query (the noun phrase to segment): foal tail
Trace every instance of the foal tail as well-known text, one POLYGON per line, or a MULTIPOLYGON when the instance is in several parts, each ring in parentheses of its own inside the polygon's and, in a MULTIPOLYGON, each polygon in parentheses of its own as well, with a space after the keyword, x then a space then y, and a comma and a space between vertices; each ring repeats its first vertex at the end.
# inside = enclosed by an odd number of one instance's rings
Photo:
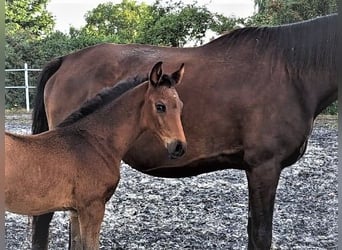
POLYGON ((44 99, 44 90, 47 82, 50 77, 58 70, 61 65, 63 61, 63 57, 59 57, 55 59, 46 64, 41 73, 38 80, 37 90, 33 108, 32 117, 32 124, 31 131, 32 129, 32 134, 38 134, 48 130, 49 129, 48 124, 47 118, 45 110, 44 99))

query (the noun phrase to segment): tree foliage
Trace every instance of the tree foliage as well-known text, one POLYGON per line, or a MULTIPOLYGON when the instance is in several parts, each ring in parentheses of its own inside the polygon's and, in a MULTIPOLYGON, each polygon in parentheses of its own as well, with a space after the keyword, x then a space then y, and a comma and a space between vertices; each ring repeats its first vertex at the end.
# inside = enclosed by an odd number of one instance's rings
POLYGON ((20 31, 24 30, 28 32, 37 37, 48 34, 53 30, 55 23, 53 18, 51 14, 46 9, 46 7, 48 0, 11 0, 5 0, 5 16, 6 34, 14 34, 20 31))
POLYGON ((214 20, 211 24, 210 29, 218 34, 221 34, 226 33, 232 30, 244 25, 245 21, 245 19, 243 18, 231 17, 227 17, 221 14, 215 14, 213 18, 214 20))
POLYGON ((116 42, 123 43, 138 43, 173 46, 180 46, 189 41, 193 41, 199 44, 212 23, 213 14, 204 6, 199 6, 195 3, 189 4, 185 4, 180 1, 176 1, 162 2, 157 0, 154 4, 148 5, 143 3, 139 4, 133 0, 124 0, 118 4, 108 3, 102 4, 87 13, 85 18, 87 23, 83 29, 87 34, 111 36, 116 42))
POLYGON ((304 20, 337 12, 337 0, 255 0, 255 5, 258 9, 258 12, 249 20, 249 24, 254 25, 274 25, 290 23, 304 20))
POLYGON ((188 42, 201 43, 207 31, 210 27, 212 23, 213 15, 205 6, 199 6, 194 3, 185 5, 180 1, 177 2, 173 1, 163 3, 157 0, 152 7, 153 12, 152 17, 146 24, 138 42, 151 44, 162 45, 177 47, 182 46, 188 42))
POLYGON ((115 37, 115 40, 122 43, 130 43, 135 42, 141 31, 142 31, 145 24, 150 18, 151 10, 151 6, 144 3, 138 4, 133 0, 124 0, 118 4, 114 4, 110 2, 102 4, 100 4, 94 9, 90 11, 85 15, 86 25, 83 29, 83 32, 93 35, 108 36, 115 37))

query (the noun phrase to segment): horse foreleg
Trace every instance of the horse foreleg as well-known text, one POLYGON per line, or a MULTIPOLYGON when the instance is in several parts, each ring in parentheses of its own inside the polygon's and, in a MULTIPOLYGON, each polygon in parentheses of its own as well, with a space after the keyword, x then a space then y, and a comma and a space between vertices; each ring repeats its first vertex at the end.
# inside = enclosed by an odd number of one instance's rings
POLYGON ((78 214, 75 212, 70 212, 70 219, 69 238, 69 250, 81 249, 81 241, 80 230, 78 214))
POLYGON ((33 216, 32 225, 32 249, 35 250, 46 250, 48 249, 49 231, 49 225, 52 219, 54 213, 49 213, 37 216, 33 216))
POLYGON ((248 242, 248 249, 252 250, 258 249, 265 250, 270 249, 272 240, 272 226, 274 203, 280 172, 280 166, 273 161, 269 161, 266 163, 253 167, 246 171, 248 180, 249 194, 248 242))
POLYGON ((79 220, 81 240, 81 248, 79 249, 86 250, 95 250, 99 249, 99 239, 101 224, 104 216, 105 208, 105 204, 99 201, 95 201, 97 202, 93 202, 85 208, 80 210, 78 214, 79 216, 79 220))

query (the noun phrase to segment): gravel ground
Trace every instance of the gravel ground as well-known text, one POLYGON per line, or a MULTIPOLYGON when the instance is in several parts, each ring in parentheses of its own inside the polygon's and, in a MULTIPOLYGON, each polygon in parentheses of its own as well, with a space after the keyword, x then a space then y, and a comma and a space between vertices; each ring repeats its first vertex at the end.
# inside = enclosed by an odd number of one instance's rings
MULTIPOLYGON (((138 172, 123 163, 121 181, 114 195, 107 204, 101 232, 101 249, 207 249, 247 249, 247 210, 248 198, 246 177, 243 171, 235 170, 226 170, 183 179, 167 179, 152 177, 138 172)), ((277 194, 273 227, 273 249, 337 249, 337 228, 338 212, 337 173, 338 165, 337 118, 324 116, 317 120, 304 157, 296 164, 282 172, 277 194)), ((30 249, 31 227, 31 218, 6 212, 6 249, 30 249)), ((68 212, 56 212, 50 230, 50 249, 67 249, 68 235, 68 212)), ((9 131, 25 134, 30 132, 30 115, 7 115, 5 129, 9 131)))

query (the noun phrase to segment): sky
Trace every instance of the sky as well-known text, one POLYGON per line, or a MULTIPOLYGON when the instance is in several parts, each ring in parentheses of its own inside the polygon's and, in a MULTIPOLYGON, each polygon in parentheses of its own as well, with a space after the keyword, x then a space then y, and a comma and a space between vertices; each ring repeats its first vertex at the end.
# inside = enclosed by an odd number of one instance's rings
MULTIPOLYGON (((81 26, 85 25, 84 16, 87 11, 91 10, 101 3, 110 2, 118 3, 122 1, 118 0, 51 0, 48 4, 47 9, 51 12, 55 19, 56 24, 54 29, 64 32, 68 32, 70 27, 80 28, 81 26)), ((230 16, 243 17, 251 16, 254 11, 254 0, 197 0, 200 6, 206 4, 209 11, 219 13, 224 15, 228 17, 230 16)), ((138 3, 144 2, 150 4, 154 2, 154 0, 137 0, 138 3)), ((182 0, 183 3, 192 3, 193 1, 182 0)))

